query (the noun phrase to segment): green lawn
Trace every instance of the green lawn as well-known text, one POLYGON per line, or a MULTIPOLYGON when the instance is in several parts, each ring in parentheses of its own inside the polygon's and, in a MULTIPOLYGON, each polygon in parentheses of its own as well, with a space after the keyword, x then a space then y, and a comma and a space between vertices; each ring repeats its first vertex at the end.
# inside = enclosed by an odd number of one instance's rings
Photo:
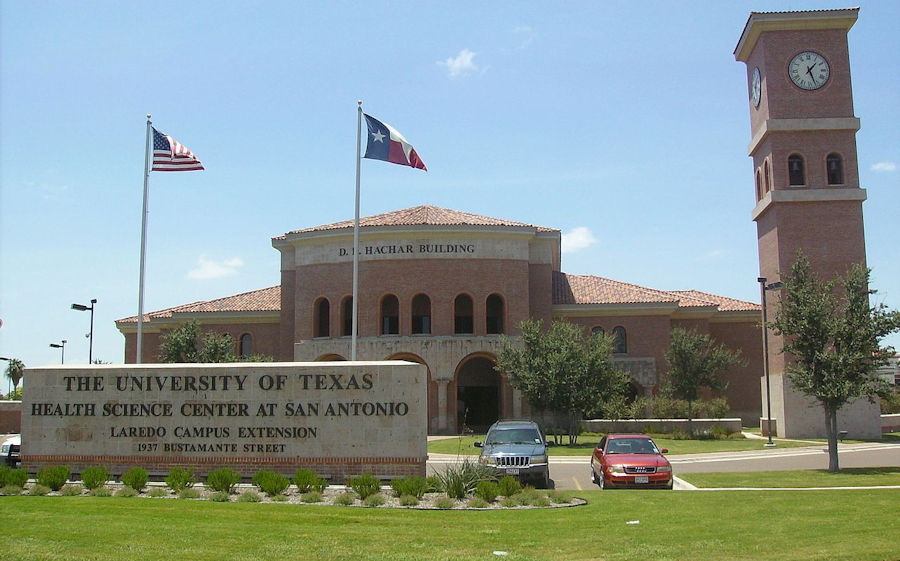
POLYGON ((680 478, 700 488, 732 488, 736 487, 765 488, 783 487, 790 488, 815 487, 870 486, 900 486, 900 467, 880 467, 878 468, 844 468, 838 473, 830 473, 826 470, 784 471, 716 473, 696 473, 678 474, 680 478))
POLYGON ((220 503, 163 499, 64 497, 0 497, 0 522, 10 536, 0 550, 0 559, 77 561, 254 560, 310 559, 358 561, 375 560, 494 560, 493 551, 505 551, 509 560, 754 560, 871 560, 900 558, 900 490, 824 491, 669 492, 653 491, 586 491, 577 493, 591 502, 586 506, 559 509, 484 511, 418 511, 302 505, 220 503))
MULTIPOLYGON (((718 440, 676 440, 654 436, 654 440, 660 448, 665 448, 669 450, 668 454, 686 454, 756 450, 771 450, 765 447, 766 441, 750 439, 718 440)), ((472 455, 477 455, 480 450, 472 445, 476 441, 483 441, 486 435, 475 435, 428 442, 428 453, 472 455)), ((576 446, 561 445, 548 448, 549 454, 553 456, 589 456, 600 439, 600 435, 588 434, 580 436, 576 446)), ((776 439, 776 449, 802 447, 823 444, 797 441, 784 441, 776 439)))

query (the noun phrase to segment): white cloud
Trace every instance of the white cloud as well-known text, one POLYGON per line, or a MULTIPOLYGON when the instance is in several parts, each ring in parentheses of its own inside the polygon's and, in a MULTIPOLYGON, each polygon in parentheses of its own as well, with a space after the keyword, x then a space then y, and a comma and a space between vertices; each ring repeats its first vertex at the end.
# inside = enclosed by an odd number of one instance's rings
POLYGON ((239 268, 243 266, 244 262, 239 258, 235 257, 218 262, 208 259, 202 255, 198 259, 198 266, 187 273, 187 278, 192 279, 203 280, 214 279, 236 275, 239 268))
POLYGON ((561 235, 561 248, 563 253, 572 253, 586 248, 599 242, 587 227, 576 227, 569 232, 561 235))
POLYGON ((871 171, 882 172, 892 172, 896 171, 897 167, 896 163, 892 162, 880 162, 871 166, 871 171))
POLYGON ((453 78, 464 76, 479 70, 479 66, 475 64, 473 60, 476 53, 466 49, 462 49, 456 57, 450 57, 443 61, 438 61, 438 64, 447 68, 449 76, 453 78))

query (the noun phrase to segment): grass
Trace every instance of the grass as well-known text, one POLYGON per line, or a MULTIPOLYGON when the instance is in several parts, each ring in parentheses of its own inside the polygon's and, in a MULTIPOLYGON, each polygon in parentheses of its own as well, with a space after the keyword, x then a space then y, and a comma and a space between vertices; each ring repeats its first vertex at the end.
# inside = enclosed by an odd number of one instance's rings
POLYGON ((0 525, 17 530, 0 551, 0 558, 27 561, 88 560, 235 560, 316 559, 346 561, 389 560, 447 560, 492 559, 492 551, 506 551, 510 560, 683 560, 869 560, 898 558, 900 547, 894 536, 900 535, 900 490, 823 491, 680 492, 633 491, 629 492, 583 491, 576 494, 590 500, 590 505, 571 508, 519 511, 414 511, 386 509, 98 498, 0 497, 0 525), (747 527, 764 520, 777 521, 756 529, 747 527))
MULTIPOLYGON (((716 440, 676 440, 668 438, 653 436, 654 440, 660 448, 667 448, 670 454, 690 454, 720 452, 730 452, 754 450, 772 450, 764 446, 766 441, 750 439, 716 440)), ((485 435, 473 435, 440 440, 435 440, 428 443, 428 453, 476 455, 481 451, 472 444, 476 441, 484 441, 485 435)), ((601 438, 599 434, 587 433, 579 437, 577 445, 573 446, 564 445, 548 447, 548 451, 550 456, 590 456, 594 448, 601 438)), ((802 447, 824 444, 776 439, 777 449, 802 447)))
POLYGON ((782 471, 715 473, 695 473, 679 474, 678 477, 700 488, 734 488, 738 487, 765 488, 851 487, 900 485, 900 467, 879 467, 877 468, 844 468, 838 473, 830 473, 826 470, 782 471))

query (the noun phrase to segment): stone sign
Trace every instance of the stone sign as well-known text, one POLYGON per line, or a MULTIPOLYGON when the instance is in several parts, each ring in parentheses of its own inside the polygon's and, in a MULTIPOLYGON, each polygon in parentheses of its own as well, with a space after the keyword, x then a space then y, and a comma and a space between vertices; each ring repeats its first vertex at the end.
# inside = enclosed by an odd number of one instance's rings
POLYGON ((77 473, 89 465, 104 465, 116 474, 136 466, 162 476, 173 466, 193 467, 201 475, 215 468, 230 467, 249 477, 261 468, 291 474, 302 466, 342 484, 344 476, 370 472, 381 477, 425 474, 427 431, 427 375, 425 366, 403 361, 372 362, 109 365, 28 368, 22 410, 22 464, 32 472, 44 465, 68 465, 77 473))

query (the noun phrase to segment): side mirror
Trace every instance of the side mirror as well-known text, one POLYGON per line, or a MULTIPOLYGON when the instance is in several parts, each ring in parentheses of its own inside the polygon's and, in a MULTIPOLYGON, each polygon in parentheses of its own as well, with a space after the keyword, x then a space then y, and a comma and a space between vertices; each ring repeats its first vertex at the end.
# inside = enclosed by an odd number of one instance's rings
POLYGON ((670 452, 669 451, 667 448, 664 448, 660 450, 661 455, 662 454, 666 454, 670 452))
POLYGON ((546 442, 545 440, 545 447, 550 447, 555 446, 555 443, 556 442, 547 440, 546 442))
POLYGON ((481 448, 483 447, 483 443, 480 441, 476 441, 472 444, 477 448, 481 448))

